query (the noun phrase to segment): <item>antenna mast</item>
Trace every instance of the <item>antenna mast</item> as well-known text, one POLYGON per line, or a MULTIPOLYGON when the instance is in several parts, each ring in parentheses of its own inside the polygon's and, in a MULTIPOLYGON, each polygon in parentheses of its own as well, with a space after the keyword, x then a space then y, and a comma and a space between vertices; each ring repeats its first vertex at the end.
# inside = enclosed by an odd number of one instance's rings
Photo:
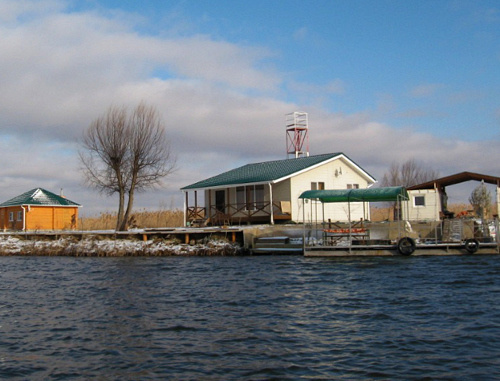
POLYGON ((304 112, 294 112, 286 115, 286 121, 287 159, 292 155, 296 158, 304 156, 309 156, 309 147, 308 124, 308 114, 304 112))

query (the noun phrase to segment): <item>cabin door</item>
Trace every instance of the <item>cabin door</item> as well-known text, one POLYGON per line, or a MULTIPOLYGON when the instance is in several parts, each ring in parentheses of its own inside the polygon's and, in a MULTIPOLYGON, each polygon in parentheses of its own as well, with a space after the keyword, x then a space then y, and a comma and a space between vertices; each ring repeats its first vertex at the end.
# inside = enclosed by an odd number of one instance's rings
POLYGON ((217 190, 215 193, 215 202, 216 210, 220 212, 225 213, 225 191, 223 190, 217 190))

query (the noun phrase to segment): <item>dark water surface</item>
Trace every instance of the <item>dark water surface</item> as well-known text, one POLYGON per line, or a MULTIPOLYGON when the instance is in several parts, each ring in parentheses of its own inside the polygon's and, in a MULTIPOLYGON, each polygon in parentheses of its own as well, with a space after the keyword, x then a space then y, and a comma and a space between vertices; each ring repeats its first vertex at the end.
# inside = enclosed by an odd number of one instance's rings
POLYGON ((0 257, 0 378, 30 380, 53 379, 143 380, 152 379, 183 380, 286 380, 309 379, 364 380, 379 379, 434 380, 500 380, 500 256, 400 257, 332 259, 270 256, 270 257, 76 258, 46 257, 0 257))

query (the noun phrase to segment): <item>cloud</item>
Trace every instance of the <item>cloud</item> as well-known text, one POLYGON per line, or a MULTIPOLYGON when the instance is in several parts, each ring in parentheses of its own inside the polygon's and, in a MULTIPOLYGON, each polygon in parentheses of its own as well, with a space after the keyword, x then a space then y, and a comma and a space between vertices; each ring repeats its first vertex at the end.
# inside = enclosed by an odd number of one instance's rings
POLYGON ((304 41, 306 38, 308 34, 308 30, 306 27, 302 27, 298 29, 293 33, 293 38, 297 41, 304 41))
MULTIPOLYGON (((114 209, 114 199, 106 199, 83 186, 77 158, 78 140, 86 126, 113 104, 135 106, 140 100, 156 106, 161 113, 178 160, 179 171, 165 180, 165 187, 137 197, 137 207, 157 208, 161 204, 182 206, 181 187, 246 163, 286 158, 285 114, 300 110, 309 112, 311 154, 342 151, 377 178, 381 177, 392 161, 414 157, 447 174, 467 169, 499 175, 496 163, 500 161, 497 142, 463 142, 451 138, 445 141, 409 129, 401 130, 380 122, 368 113, 341 114, 330 112, 322 107, 321 99, 344 94, 347 86, 340 78, 318 85, 284 80, 285 75, 265 68, 266 61, 272 59, 274 53, 265 47, 242 45, 212 39, 208 34, 179 37, 142 35, 134 30, 133 18, 105 15, 97 11, 69 12, 64 1, 0 1, 0 129, 0 148, 2 152, 0 171, 0 203, 34 187, 44 187, 57 193, 62 187, 67 197, 84 205, 84 215, 114 209), (280 99, 279 88, 300 89, 304 96, 304 102, 297 104, 280 99)), ((413 88, 414 96, 429 96, 441 87, 438 83, 413 88)))
POLYGON ((442 84, 421 84, 411 89, 409 93, 411 97, 420 98, 429 97, 435 95, 438 91, 444 87, 444 85, 442 84))

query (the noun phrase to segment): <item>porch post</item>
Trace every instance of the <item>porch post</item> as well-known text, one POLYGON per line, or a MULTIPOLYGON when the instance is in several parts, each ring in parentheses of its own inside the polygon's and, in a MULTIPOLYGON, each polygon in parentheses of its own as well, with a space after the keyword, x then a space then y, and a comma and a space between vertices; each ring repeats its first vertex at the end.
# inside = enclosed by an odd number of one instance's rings
POLYGON ((211 189, 208 189, 208 216, 210 220, 212 217, 211 200, 211 196, 212 192, 211 189))
POLYGON ((195 211, 195 215, 196 217, 198 212, 197 208, 198 210, 197 195, 197 190, 195 190, 194 193, 194 205, 195 211))
POLYGON ((270 201, 270 221, 271 225, 274 225, 273 206, 273 201, 272 184, 270 183, 268 183, 269 187, 270 201))
POLYGON ((184 227, 188 226, 187 225, 187 216, 188 198, 188 193, 187 191, 183 191, 184 195, 183 200, 183 212, 184 218, 183 216, 184 223, 184 227))

